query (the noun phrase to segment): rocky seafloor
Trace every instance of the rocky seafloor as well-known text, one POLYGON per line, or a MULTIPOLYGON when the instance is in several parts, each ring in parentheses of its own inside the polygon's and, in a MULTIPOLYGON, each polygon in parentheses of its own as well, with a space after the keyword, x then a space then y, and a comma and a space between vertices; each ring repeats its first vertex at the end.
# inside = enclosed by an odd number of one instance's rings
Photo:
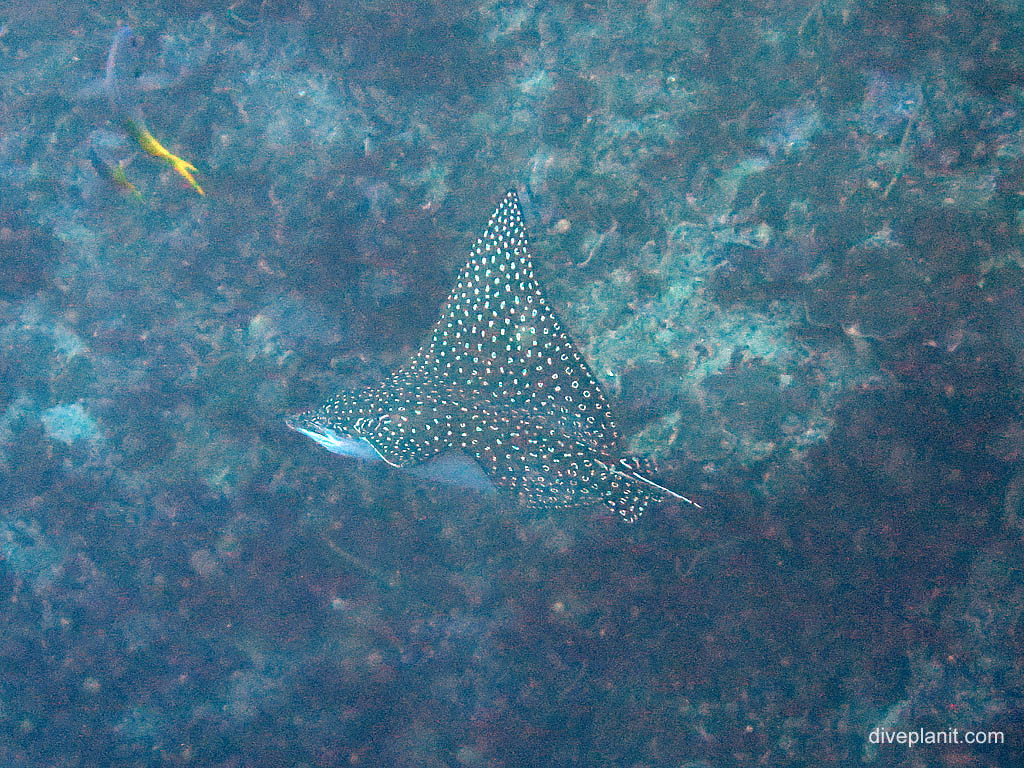
POLYGON ((190 1, 163 9, 13 2, 0 6, 0 648, 0 763, 6 766, 690 766, 767 765, 1016 766, 1024 759, 1024 416, 1021 405, 1024 196, 1024 18, 1017 3, 514 3, 244 2, 207 7, 190 1), (701 501, 704 511, 664 505, 630 527, 595 511, 530 515, 504 502, 333 457, 284 427, 282 415, 384 376, 419 344, 486 219, 507 186, 521 189, 540 279, 610 397, 633 452, 659 460, 659 479, 701 501), (160 163, 138 152, 124 168, 139 194, 129 195, 96 172, 90 137, 123 133, 93 89, 118 22, 135 28, 154 87, 138 96, 153 135, 198 167, 203 199, 160 163), (876 727, 1004 731, 1004 745, 873 746, 867 735, 876 727))

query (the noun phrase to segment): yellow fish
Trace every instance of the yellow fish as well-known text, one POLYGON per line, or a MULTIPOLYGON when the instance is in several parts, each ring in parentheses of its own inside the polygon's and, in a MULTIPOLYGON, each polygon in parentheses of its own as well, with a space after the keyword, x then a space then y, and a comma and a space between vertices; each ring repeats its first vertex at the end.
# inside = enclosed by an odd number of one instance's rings
POLYGON ((125 168, 133 160, 133 153, 127 151, 125 146, 126 140, 123 135, 116 135, 104 130, 94 130, 89 137, 90 160, 93 166, 99 175, 110 180, 121 191, 130 194, 135 200, 141 200, 142 196, 133 183, 128 179, 125 168))
POLYGON ((125 119, 125 128, 145 152, 154 157, 163 160, 169 164, 175 172, 182 176, 199 195, 204 196, 204 191, 192 174, 198 170, 194 165, 166 149, 150 132, 144 124, 131 119, 125 119))
POLYGON ((206 194, 193 175, 197 169, 193 164, 172 153, 155 138, 146 125, 142 111, 135 98, 137 92, 135 66, 139 51, 139 41, 128 26, 119 26, 108 54, 104 72, 103 87, 114 114, 120 119, 125 129, 146 153, 165 162, 200 195, 206 194))

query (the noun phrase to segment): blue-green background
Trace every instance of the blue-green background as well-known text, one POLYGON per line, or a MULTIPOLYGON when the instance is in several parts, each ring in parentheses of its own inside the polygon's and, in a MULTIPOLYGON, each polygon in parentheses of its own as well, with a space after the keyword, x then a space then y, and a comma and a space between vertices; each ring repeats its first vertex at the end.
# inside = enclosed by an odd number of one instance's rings
POLYGON ((0 766, 42 766, 608 766, 638 768, 745 766, 1020 766, 1024 723, 1024 330, 1021 235, 1024 224, 1024 10, 1018 2, 484 2, 185 2, 158 7, 97 3, 0 2, 0 766), (506 502, 333 457, 284 427, 282 415, 384 376, 419 344, 494 205, 508 186, 522 190, 540 279, 610 397, 633 453, 658 459, 660 480, 704 503, 705 510, 665 505, 630 527, 595 510, 532 516, 506 502), (145 154, 125 168, 143 199, 120 192, 90 162, 90 134, 120 131, 104 101, 88 97, 118 23, 130 24, 143 41, 142 65, 163 80, 138 98, 154 135, 198 168, 206 199, 145 154), (867 736, 876 727, 1004 730, 1003 746, 873 747, 867 736))

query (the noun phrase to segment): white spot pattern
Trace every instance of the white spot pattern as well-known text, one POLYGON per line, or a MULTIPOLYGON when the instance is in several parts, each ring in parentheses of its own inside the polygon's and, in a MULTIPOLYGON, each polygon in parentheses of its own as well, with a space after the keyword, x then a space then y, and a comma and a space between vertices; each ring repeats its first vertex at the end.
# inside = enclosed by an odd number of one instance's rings
POLYGON ((303 418, 341 433, 363 437, 394 467, 420 463, 455 447, 474 457, 498 486, 510 489, 530 508, 556 509, 598 503, 618 512, 628 523, 636 520, 651 502, 671 498, 689 500, 650 481, 620 457, 621 441, 603 392, 546 299, 534 273, 518 198, 512 190, 500 202, 459 277, 426 343, 407 362, 377 387, 340 395, 303 418))

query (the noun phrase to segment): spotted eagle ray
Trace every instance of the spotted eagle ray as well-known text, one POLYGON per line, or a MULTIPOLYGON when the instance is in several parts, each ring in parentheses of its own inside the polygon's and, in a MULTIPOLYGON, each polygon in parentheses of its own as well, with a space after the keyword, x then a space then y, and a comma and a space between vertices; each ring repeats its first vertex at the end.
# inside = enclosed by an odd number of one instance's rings
POLYGON ((339 394, 321 407, 288 417, 286 424, 333 452, 363 459, 382 460, 394 467, 420 467, 444 460, 454 452, 470 457, 495 486, 511 492, 526 508, 554 510, 598 504, 619 513, 626 522, 635 522, 651 503, 676 499, 700 508, 699 504, 641 475, 639 460, 622 457, 621 440, 606 399, 590 369, 546 299, 534 272, 517 192, 511 189, 500 202, 472 253, 427 340, 408 361, 378 385, 339 394))

